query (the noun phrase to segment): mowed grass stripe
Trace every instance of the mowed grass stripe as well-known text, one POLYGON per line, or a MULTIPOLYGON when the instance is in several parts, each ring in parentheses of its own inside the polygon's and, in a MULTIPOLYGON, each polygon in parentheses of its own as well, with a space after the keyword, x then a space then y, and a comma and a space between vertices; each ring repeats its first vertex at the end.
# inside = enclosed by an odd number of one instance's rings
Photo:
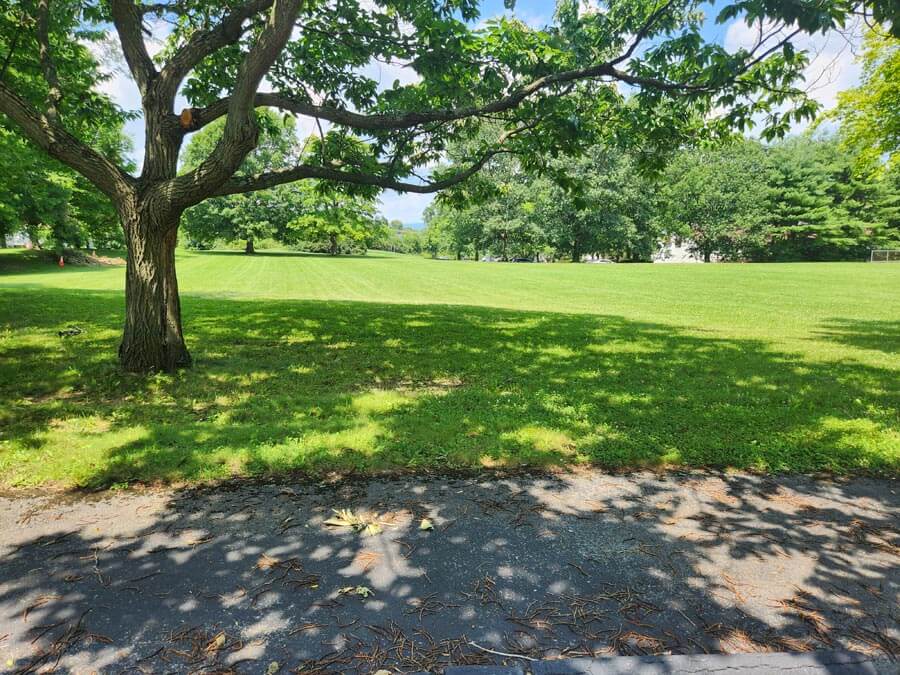
POLYGON ((14 487, 46 484, 104 486, 135 481, 192 480, 288 471, 369 471, 590 463, 608 467, 676 465, 897 475, 900 467, 900 304, 900 266, 859 264, 738 265, 531 265, 438 261, 385 254, 335 259, 320 256, 183 253, 178 260, 188 342, 197 362, 194 370, 139 379, 119 373, 113 360, 122 320, 122 269, 56 268, 17 251, 0 253, 0 483, 14 487), (61 340, 55 332, 73 323, 85 329, 81 336, 61 340))

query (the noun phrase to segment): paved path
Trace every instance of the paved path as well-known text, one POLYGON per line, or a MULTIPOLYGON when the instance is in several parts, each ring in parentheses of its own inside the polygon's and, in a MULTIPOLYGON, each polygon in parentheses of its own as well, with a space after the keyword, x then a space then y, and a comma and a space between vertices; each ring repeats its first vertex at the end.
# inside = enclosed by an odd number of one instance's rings
POLYGON ((900 483, 874 480, 836 481, 699 474, 614 476, 587 472, 552 477, 387 479, 326 483, 234 483, 215 489, 110 493, 92 497, 0 497, 0 662, 13 670, 34 667, 138 672, 233 671, 263 673, 269 668, 313 673, 435 670, 449 664, 530 664, 492 652, 547 658, 605 655, 736 653, 772 651, 843 650, 900 657, 900 534, 900 483), (368 531, 326 524, 334 509, 351 509, 368 531), (425 517, 434 529, 420 529, 425 517))

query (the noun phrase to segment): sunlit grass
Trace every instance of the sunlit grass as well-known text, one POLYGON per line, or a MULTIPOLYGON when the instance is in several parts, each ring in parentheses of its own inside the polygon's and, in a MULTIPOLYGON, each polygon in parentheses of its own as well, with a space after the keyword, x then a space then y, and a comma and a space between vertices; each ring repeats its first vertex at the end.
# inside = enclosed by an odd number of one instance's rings
POLYGON ((661 266, 509 265, 447 262, 383 255, 353 259, 279 255, 184 254, 179 260, 186 333, 197 367, 175 375, 129 376, 117 371, 114 355, 122 319, 122 269, 57 268, 30 260, 19 251, 0 253, 0 483, 15 486, 48 484, 102 486, 138 481, 199 480, 256 473, 440 469, 593 463, 606 467, 677 465, 897 475, 900 467, 900 300, 900 266, 856 264, 661 266), (83 334, 63 340, 56 332, 70 324, 83 328, 83 334))

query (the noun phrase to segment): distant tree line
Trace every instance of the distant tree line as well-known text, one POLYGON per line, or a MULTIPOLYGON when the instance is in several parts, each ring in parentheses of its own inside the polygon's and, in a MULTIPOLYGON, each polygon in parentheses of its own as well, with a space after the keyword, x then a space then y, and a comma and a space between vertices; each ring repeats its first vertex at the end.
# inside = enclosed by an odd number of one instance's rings
MULTIPOLYGON (((851 260, 864 258, 871 248, 900 248, 900 39, 883 26, 874 26, 865 36, 861 58, 863 73, 859 86, 840 93, 837 107, 819 120, 839 122, 839 134, 832 137, 806 135, 767 145, 737 137, 729 143, 675 152, 661 173, 651 177, 641 170, 646 158, 641 148, 618 152, 615 142, 593 149, 579 160, 549 160, 537 174, 521 167, 536 165, 534 158, 497 157, 474 181, 441 196, 427 211, 424 247, 429 253, 478 258, 486 254, 500 259, 579 259, 588 254, 623 260, 648 260, 663 240, 679 239, 688 242, 695 254, 705 259, 768 261, 797 260, 851 260)), ((665 154, 670 148, 656 147, 651 152, 665 154)))
POLYGON ((628 155, 596 146, 580 159, 553 161, 548 169, 556 175, 543 174, 536 176, 524 171, 514 156, 500 156, 462 191, 451 193, 429 206, 425 214, 426 226, 424 248, 433 255, 449 254, 459 258, 488 256, 502 260, 529 259, 570 259, 577 262, 585 255, 602 254, 625 260, 641 260, 649 258, 661 233, 654 218, 656 204, 650 179, 644 178, 628 155))
POLYGON ((855 170, 856 159, 836 138, 796 138, 767 147, 747 141, 713 150, 685 153, 670 166, 661 181, 658 219, 664 231, 691 239, 698 253, 709 259, 713 254, 727 260, 775 261, 806 260, 856 260, 866 258, 871 249, 900 247, 900 173, 896 169, 876 175, 861 175, 855 170))
POLYGON ((483 183, 468 195, 450 195, 434 203, 426 212, 425 249, 434 255, 452 255, 459 258, 581 260, 586 256, 600 256, 620 261, 649 261, 662 241, 674 238, 686 241, 699 258, 749 261, 850 260, 865 258, 871 248, 900 247, 900 172, 893 166, 876 173, 859 173, 857 159, 839 139, 803 136, 772 145, 742 139, 723 145, 680 152, 659 175, 647 176, 629 154, 598 146, 581 159, 552 162, 548 172, 537 176, 523 170, 513 157, 500 158, 478 178, 483 183))

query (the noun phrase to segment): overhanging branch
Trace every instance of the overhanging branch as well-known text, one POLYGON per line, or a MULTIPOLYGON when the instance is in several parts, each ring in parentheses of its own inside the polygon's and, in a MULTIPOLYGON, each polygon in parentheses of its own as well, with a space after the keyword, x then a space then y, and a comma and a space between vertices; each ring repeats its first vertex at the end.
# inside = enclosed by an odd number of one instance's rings
MULTIPOLYGON (((467 118, 505 112, 515 108, 531 95, 555 85, 602 76, 611 76, 616 72, 607 62, 592 67, 561 72, 540 78, 490 103, 480 106, 469 106, 452 109, 398 113, 363 114, 332 106, 323 106, 297 100, 275 93, 258 93, 254 100, 256 107, 275 107, 297 114, 316 118, 358 130, 373 131, 389 131, 405 129, 429 123, 454 121, 467 118)), ((194 119, 197 127, 203 126, 227 113, 230 98, 226 97, 205 108, 194 111, 194 119)))
POLYGON ((235 177, 221 186, 215 191, 214 196, 245 193, 275 187, 282 184, 294 182, 305 179, 318 179, 336 182, 378 187, 408 193, 427 194, 441 191, 464 181, 480 171, 491 158, 511 151, 503 149, 495 149, 484 155, 476 162, 464 170, 438 181, 422 183, 409 183, 376 174, 343 170, 339 168, 311 165, 301 165, 284 170, 269 172, 246 178, 235 177))
POLYGON ((537 127, 543 121, 539 118, 529 123, 508 131, 501 135, 497 146, 485 152, 467 168, 437 181, 418 183, 409 183, 392 178, 388 176, 349 170, 336 166, 330 167, 304 164, 287 169, 273 171, 247 177, 236 177, 223 184, 216 192, 215 196, 244 193, 275 187, 279 185, 311 178, 391 189, 400 192, 427 194, 437 192, 461 183, 480 171, 492 158, 502 154, 514 154, 514 151, 502 146, 512 137, 537 127))
POLYGON ((132 179, 112 161, 75 137, 46 115, 38 112, 31 105, 12 90, 7 84, 0 82, 0 110, 19 126, 24 135, 50 155, 83 175, 109 197, 118 198, 131 187, 132 179))

